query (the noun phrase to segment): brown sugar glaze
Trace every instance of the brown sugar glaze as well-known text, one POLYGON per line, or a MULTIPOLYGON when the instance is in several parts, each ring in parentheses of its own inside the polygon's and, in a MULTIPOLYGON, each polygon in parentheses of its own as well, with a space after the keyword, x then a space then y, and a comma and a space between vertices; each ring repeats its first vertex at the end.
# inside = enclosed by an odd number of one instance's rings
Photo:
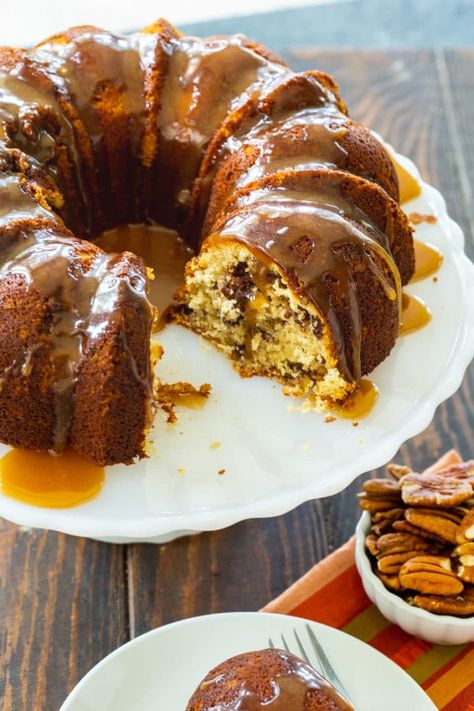
POLYGON ((0 461, 0 491, 5 495, 23 503, 42 507, 57 508, 70 508, 86 502, 98 495, 104 483, 104 469, 70 451, 54 456, 48 453, 17 449, 12 449, 0 461))
MULTIPOLYGON (((276 654, 283 659, 288 670, 271 679, 272 693, 271 697, 262 698, 253 691, 244 680, 238 688, 238 696, 228 702, 213 704, 211 711, 305 711, 312 696, 317 695, 323 709, 325 703, 328 708, 335 711, 354 711, 353 707, 320 675, 306 663, 296 657, 281 650, 276 650, 276 654)), ((220 683, 222 677, 218 677, 204 682, 203 688, 207 688, 211 685, 220 683)))
POLYGON ((168 70, 161 100, 161 109, 158 118, 160 157, 154 193, 158 197, 153 203, 152 217, 161 224, 172 227, 183 224, 183 219, 190 202, 192 185, 198 171, 201 158, 217 127, 230 110, 245 102, 264 85, 276 77, 288 73, 287 68, 252 51, 243 37, 237 35, 229 38, 218 37, 205 40, 193 37, 181 37, 168 45, 168 70))

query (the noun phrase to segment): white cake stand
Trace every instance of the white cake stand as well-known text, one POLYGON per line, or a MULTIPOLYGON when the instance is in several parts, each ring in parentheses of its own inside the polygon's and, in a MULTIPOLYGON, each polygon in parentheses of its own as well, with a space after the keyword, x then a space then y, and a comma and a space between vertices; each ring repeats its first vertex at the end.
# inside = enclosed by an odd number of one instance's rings
MULTIPOLYGON (((370 376, 380 390, 379 401, 371 414, 354 427, 349 419, 326 423, 320 414, 295 412, 295 402, 281 395, 281 388, 265 378, 240 379, 226 358, 195 335, 174 324, 158 335, 166 353, 159 365, 159 373, 166 381, 185 380, 197 385, 206 382, 212 383, 212 397, 202 410, 180 409, 178 422, 170 427, 159 415, 154 429, 154 452, 150 458, 128 467, 121 465, 107 469, 104 489, 96 499, 76 508, 61 510, 32 507, 0 495, 0 516, 27 527, 39 527, 110 542, 165 542, 186 534, 219 529, 248 518, 280 515, 308 500, 333 494, 347 486, 357 475, 389 462, 402 443, 428 427, 437 406, 456 391, 474 354, 474 267, 464 254, 462 230, 447 215, 444 199, 437 190, 422 181, 414 164, 399 155, 396 159, 421 181, 422 194, 405 207, 409 211, 436 215, 437 223, 417 225, 416 238, 439 247, 445 258, 436 282, 429 278, 406 288, 426 301, 433 313, 433 321, 422 330, 399 339, 391 355, 370 376)), ((8 450, 0 445, 0 457, 8 450)))

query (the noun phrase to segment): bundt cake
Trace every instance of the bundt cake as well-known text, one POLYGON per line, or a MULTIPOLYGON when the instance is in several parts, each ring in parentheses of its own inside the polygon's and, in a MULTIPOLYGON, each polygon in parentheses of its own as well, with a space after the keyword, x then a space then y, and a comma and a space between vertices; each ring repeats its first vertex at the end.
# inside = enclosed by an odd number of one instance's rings
POLYGON ((350 119, 333 79, 320 72, 293 73, 276 55, 241 36, 200 39, 183 36, 163 19, 142 31, 123 38, 93 27, 77 27, 44 41, 29 51, 0 47, 0 441, 16 446, 58 452, 67 446, 101 464, 128 463, 145 454, 145 439, 153 411, 153 375, 150 363, 150 338, 155 316, 147 295, 149 276, 142 260, 131 253, 105 254, 93 241, 105 230, 121 224, 152 222, 176 229, 197 255, 187 264, 185 280, 172 315, 175 320, 201 334, 228 354, 243 375, 260 374, 278 378, 294 395, 305 395, 315 407, 328 407, 347 396, 360 379, 387 356, 397 337, 401 288, 414 271, 412 232, 398 205, 398 183, 394 167, 382 144, 366 129, 350 119))
POLYGON ((297 657, 285 651, 276 649, 266 649, 239 655, 225 661, 210 671, 200 684, 189 701, 186 711, 257 711, 261 709, 270 711, 353 711, 353 707, 322 677, 314 669, 297 657))

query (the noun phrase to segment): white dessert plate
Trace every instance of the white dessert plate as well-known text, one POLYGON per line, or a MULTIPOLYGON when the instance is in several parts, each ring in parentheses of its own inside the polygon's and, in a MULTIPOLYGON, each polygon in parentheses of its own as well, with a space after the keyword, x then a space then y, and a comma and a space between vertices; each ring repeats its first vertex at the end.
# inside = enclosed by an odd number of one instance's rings
MULTIPOLYGON (((370 376, 381 392, 374 410, 355 427, 349 419, 326 423, 322 414, 295 412, 295 401, 283 396, 279 386, 264 378, 242 379, 232 368, 228 359, 191 332, 173 324, 157 335, 166 352, 157 369, 165 381, 183 380, 195 384, 210 383, 213 390, 209 401, 200 411, 178 408, 178 423, 169 426, 159 414, 153 432, 154 450, 150 458, 129 466, 120 465, 107 469, 105 487, 95 500, 72 509, 43 509, 20 503, 0 495, 0 516, 27 527, 40 527, 112 542, 146 541, 163 542, 188 533, 219 529, 248 518, 277 516, 308 500, 333 494, 347 486, 355 477, 390 460, 403 442, 427 428, 438 405, 456 391, 474 354, 474 267, 464 254, 463 232, 447 215, 444 199, 437 190, 422 181, 416 168, 409 160, 397 155, 397 160, 422 183, 422 195, 403 206, 408 211, 436 215, 436 224, 421 223, 416 229, 416 238, 433 244, 444 253, 444 262, 435 282, 431 277, 407 287, 407 291, 424 299, 434 315, 428 327, 399 339, 390 356, 370 376)), ((0 447, 0 457, 8 448, 0 447)))
POLYGON ((292 653, 299 654, 294 635, 294 630, 302 640, 314 669, 321 671, 317 661, 309 646, 306 625, 310 625, 344 687, 351 702, 359 711, 398 711, 403 708, 413 711, 432 711, 436 708, 425 693, 406 672, 374 648, 345 633, 328 626, 289 616, 254 612, 234 612, 197 617, 170 624, 147 633, 126 644, 108 656, 89 672, 76 687, 62 706, 60 711, 161 711, 165 709, 185 711, 188 700, 199 683, 213 667, 230 657, 245 652, 267 648, 270 637, 277 647, 283 633, 292 653))

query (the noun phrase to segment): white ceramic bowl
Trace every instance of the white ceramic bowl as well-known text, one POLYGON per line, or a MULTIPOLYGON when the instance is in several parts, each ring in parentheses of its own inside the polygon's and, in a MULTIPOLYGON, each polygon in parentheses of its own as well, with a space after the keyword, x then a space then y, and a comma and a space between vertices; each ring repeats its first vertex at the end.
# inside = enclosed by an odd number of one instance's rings
POLYGON ((396 624, 408 633, 434 644, 453 645, 463 644, 474 641, 474 616, 467 618, 462 618, 449 615, 437 615, 410 605, 397 595, 389 591, 372 571, 371 563, 365 547, 365 539, 370 529, 371 521, 369 513, 364 512, 356 528, 356 565, 366 593, 382 614, 391 622, 396 624))

